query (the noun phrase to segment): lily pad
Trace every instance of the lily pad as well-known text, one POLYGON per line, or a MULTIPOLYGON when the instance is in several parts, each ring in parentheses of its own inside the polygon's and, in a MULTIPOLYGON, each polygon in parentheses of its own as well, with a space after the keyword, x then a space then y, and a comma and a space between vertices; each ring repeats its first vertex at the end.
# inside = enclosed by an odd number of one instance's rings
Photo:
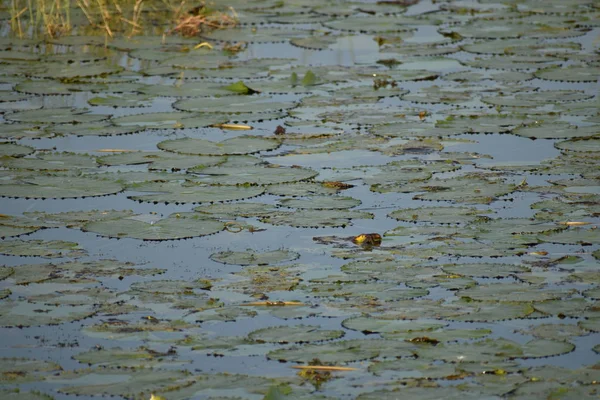
POLYGON ((535 76, 542 79, 557 81, 576 82, 596 82, 599 74, 600 76, 600 67, 571 65, 567 67, 559 68, 561 67, 552 67, 539 70, 535 72, 535 76))
POLYGON ((0 156, 3 160, 6 157, 22 157, 31 154, 36 150, 34 148, 27 146, 20 145, 13 143, 0 143, 0 156))
POLYGON ((600 244, 600 231, 592 227, 588 229, 575 227, 564 230, 560 232, 544 234, 538 236, 542 241, 554 243, 567 244, 574 244, 587 245, 600 244))
MULTIPOLYGON (((384 316, 380 317, 359 317, 347 319, 342 322, 342 326, 348 329, 359 331, 366 334, 373 333, 387 333, 410 332, 420 332, 436 330, 445 326, 446 324, 439 321, 413 320, 389 319, 384 316)), ((426 335, 426 333, 421 334, 426 335)))
POLYGON ((473 264, 447 264, 442 266, 443 270, 448 273, 475 277, 498 278, 502 278, 514 275, 518 273, 527 272, 531 270, 526 267, 517 265, 509 264, 476 263, 473 264))
POLYGON ((600 134, 600 126, 596 125, 581 127, 574 126, 564 122, 555 122, 551 124, 543 124, 518 127, 511 132, 516 135, 533 139, 560 139, 583 138, 587 138, 600 134))
POLYGON ((309 362, 316 358, 321 362, 327 365, 372 359, 382 354, 390 357, 403 355, 410 356, 413 345, 396 342, 393 346, 391 342, 382 340, 349 340, 345 341, 316 345, 314 344, 271 351, 267 354, 267 358, 273 360, 302 363, 309 362))
POLYGON ((181 154, 202 155, 233 155, 238 154, 240 155, 249 154, 276 149, 282 144, 276 139, 253 136, 242 136, 225 140, 221 142, 213 142, 206 140, 189 138, 170 140, 161 142, 157 145, 160 149, 181 154))
MULTIPOLYGON (((0 382, 3 384, 15 384, 43 380, 45 376, 63 370, 59 365, 49 361, 45 361, 21 358, 2 358, 0 364, 0 382)), ((7 398, 13 399, 12 395, 7 398)))
POLYGON ((345 332, 341 330, 321 330, 318 326, 304 325, 297 325, 293 326, 282 326, 265 328, 253 331, 248 334, 249 339, 262 343, 264 342, 281 344, 294 343, 304 343, 319 342, 341 338, 345 332))
POLYGON ((291 208, 320 210, 329 209, 348 209, 360 205, 361 201, 352 197, 330 196, 314 196, 307 199, 284 199, 279 201, 279 205, 291 208))
POLYGON ((145 240, 172 240, 203 236, 217 233, 224 229, 225 224, 215 219, 202 218, 199 213, 194 217, 190 216, 180 217, 173 215, 155 222, 147 222, 131 217, 101 221, 89 222, 82 227, 82 230, 113 238, 131 238, 145 240))
POLYGON ((228 251, 215 253, 210 256, 212 260, 220 263, 245 266, 252 265, 270 265, 288 261, 292 261, 300 257, 298 253, 287 250, 277 250, 265 252, 258 252, 250 250, 243 252, 238 252, 228 251))
POLYGON ((260 113, 287 110, 293 108, 296 104, 291 102, 271 101, 273 97, 259 97, 240 96, 233 98, 229 97, 217 98, 193 98, 176 101, 173 105, 175 109, 192 112, 237 114, 242 113, 260 113))
POLYGON ((265 166, 248 166, 242 169, 238 167, 195 167, 188 169, 189 173, 200 175, 193 180, 196 182, 217 185, 265 185, 287 183, 302 181, 315 177, 319 173, 310 169, 302 168, 290 168, 269 165, 265 166))
POLYGON ((258 186, 210 186, 198 184, 189 181, 184 183, 172 182, 158 182, 145 182, 131 185, 130 189, 138 192, 155 193, 157 194, 136 195, 130 196, 131 199, 142 202, 183 203, 206 203, 230 201, 246 199, 259 196, 264 193, 265 189, 258 186))
POLYGON ((87 177, 86 178, 80 177, 45 175, 33 175, 35 176, 20 178, 3 182, 0 186, 0 196, 19 198, 35 198, 39 199, 52 198, 58 199, 103 196, 118 193, 124 189, 120 183, 87 177))
POLYGON ((213 204, 194 208, 194 211, 212 216, 216 218, 229 218, 233 219, 239 217, 249 218, 252 217, 265 217, 276 211, 275 207, 264 203, 243 202, 245 203, 231 203, 213 204))
POLYGON ((590 137, 588 138, 572 139, 560 142, 555 143, 555 147, 559 149, 564 151, 583 152, 600 152, 600 138, 590 137))
POLYGON ((261 217, 259 221, 275 225, 287 225, 297 227, 317 228, 322 227, 344 227, 348 225, 352 225, 351 219, 371 219, 374 217, 372 213, 348 210, 301 210, 294 212, 277 212, 265 217, 261 217))
POLYGON ((41 305, 36 303, 31 303, 20 301, 4 300, 0 305, 0 326, 7 327, 21 327, 51 325, 56 325, 67 322, 75 321, 90 317, 96 313, 93 307, 88 305, 80 306, 41 305))
POLYGON ((106 368, 144 368, 165 366, 184 363, 187 361, 176 361, 177 352, 169 352, 163 353, 143 347, 133 350, 128 350, 119 348, 103 349, 93 349, 89 351, 78 354, 72 357, 79 362, 93 366, 98 366, 106 368))
POLYGON ((15 256, 26 257, 60 258, 63 257, 80 257, 85 255, 87 253, 77 244, 78 243, 58 240, 53 241, 35 240, 30 240, 26 241, 20 240, 14 240, 10 241, 4 241, 0 242, 0 254, 15 256))
POLYGON ((191 382, 191 374, 185 371, 169 370, 148 370, 144 369, 138 370, 133 369, 129 370, 105 368, 100 369, 71 371, 52 377, 51 382, 65 385, 58 390, 62 393, 73 395, 95 396, 99 395, 131 397, 143 395, 147 397, 151 393, 161 389, 176 389, 191 382))
POLYGON ((76 228, 80 227, 86 223, 92 221, 97 221, 127 217, 133 215, 133 211, 129 210, 92 210, 88 211, 70 211, 56 214, 37 211, 29 212, 25 212, 24 215, 44 225, 59 226, 65 226, 69 228, 76 228))
POLYGON ((171 129, 194 128, 206 127, 214 125, 228 122, 229 118, 221 115, 213 114, 198 114, 183 112, 157 112, 155 113, 130 115, 114 118, 110 121, 115 125, 121 127, 135 127, 138 129, 171 129))
POLYGON ((60 108, 45 108, 43 109, 23 111, 5 115, 5 119, 9 121, 38 124, 56 124, 79 123, 87 123, 100 121, 108 119, 111 115, 95 114, 89 114, 87 110, 80 109, 60 108))
POLYGON ((440 224, 450 224, 469 223, 481 220, 485 220, 489 218, 484 214, 489 214, 493 210, 480 210, 475 208, 461 207, 421 207, 423 208, 401 209, 388 214, 388 216, 400 221, 413 222, 426 222, 440 224))
POLYGON ((541 301, 565 298, 569 297, 576 291, 569 289, 549 289, 542 286, 528 285, 513 283, 497 283, 488 285, 480 285, 474 288, 458 291, 457 296, 470 298, 474 300, 485 301, 514 302, 524 302, 541 301))

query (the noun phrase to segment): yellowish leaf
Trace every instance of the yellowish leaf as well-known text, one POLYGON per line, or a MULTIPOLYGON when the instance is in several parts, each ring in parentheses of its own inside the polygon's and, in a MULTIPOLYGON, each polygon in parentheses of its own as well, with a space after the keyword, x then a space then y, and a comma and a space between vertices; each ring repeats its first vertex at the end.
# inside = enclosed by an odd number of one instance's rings
POLYGON ((215 127, 228 130, 249 130, 254 129, 250 126, 241 124, 215 124, 217 125, 212 125, 215 127))
POLYGON ((203 42, 199 44, 195 46, 194 45, 194 49, 204 48, 205 47, 212 50, 213 48, 213 47, 210 43, 206 42, 203 42))

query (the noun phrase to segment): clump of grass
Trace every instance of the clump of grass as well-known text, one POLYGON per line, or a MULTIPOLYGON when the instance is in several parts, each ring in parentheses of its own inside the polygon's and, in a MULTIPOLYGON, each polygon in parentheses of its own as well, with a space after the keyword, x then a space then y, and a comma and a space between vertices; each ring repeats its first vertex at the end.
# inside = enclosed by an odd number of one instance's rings
POLYGON ((41 35, 53 38, 75 33, 100 34, 111 38, 115 36, 132 36, 151 33, 168 34, 176 33, 185 36, 193 36, 208 30, 229 28, 237 25, 238 19, 234 10, 230 8, 225 12, 207 6, 204 2, 192 9, 185 1, 173 3, 178 0, 2 0, 4 8, 10 10, 10 28, 12 33, 20 37, 41 35))
POLYGON ((184 36, 191 37, 208 30, 229 28, 234 27, 238 24, 238 17, 234 10, 230 7, 228 12, 224 12, 212 9, 205 4, 194 8, 185 15, 180 16, 177 24, 170 32, 176 32, 184 36))

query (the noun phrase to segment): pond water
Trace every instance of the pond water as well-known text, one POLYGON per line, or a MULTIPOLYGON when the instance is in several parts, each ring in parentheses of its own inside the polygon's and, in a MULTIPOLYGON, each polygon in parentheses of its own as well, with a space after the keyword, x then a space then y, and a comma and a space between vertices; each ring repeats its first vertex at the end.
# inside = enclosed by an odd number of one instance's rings
MULTIPOLYGON (((65 399, 107 396, 148 399, 154 394, 167 399, 463 399, 597 398, 600 366, 600 231, 600 170, 599 85, 600 9, 594 0, 518 1, 388 2, 231 0, 241 25, 192 38, 151 36, 105 38, 78 34, 49 40, 0 37, 1 180, 0 355, 0 394, 7 399, 65 399), (227 51, 228 46, 242 43, 240 51, 227 51)), ((73 23, 84 22, 84 15, 73 10, 73 23)))

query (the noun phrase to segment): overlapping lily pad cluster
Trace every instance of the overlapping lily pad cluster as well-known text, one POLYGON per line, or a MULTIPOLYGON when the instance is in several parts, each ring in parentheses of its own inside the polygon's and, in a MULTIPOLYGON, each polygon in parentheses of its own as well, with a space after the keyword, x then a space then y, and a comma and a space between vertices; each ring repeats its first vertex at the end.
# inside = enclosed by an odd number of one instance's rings
POLYGON ((79 35, 43 40, 0 37, 0 152, 2 211, 0 218, 0 329, 12 356, 0 359, 1 398, 46 399, 55 394, 136 398, 248 398, 331 399, 597 398, 599 388, 600 281, 600 188, 599 7, 594 0, 369 1, 231 0, 241 25, 191 38, 154 36, 105 38, 79 35), (292 366, 349 367, 340 372, 282 373, 280 361, 292 366), (368 243, 352 239, 373 231, 384 239, 368 243), (30 353, 30 346, 46 346, 44 352, 30 353), (63 365, 65 353, 75 361, 63 365))

